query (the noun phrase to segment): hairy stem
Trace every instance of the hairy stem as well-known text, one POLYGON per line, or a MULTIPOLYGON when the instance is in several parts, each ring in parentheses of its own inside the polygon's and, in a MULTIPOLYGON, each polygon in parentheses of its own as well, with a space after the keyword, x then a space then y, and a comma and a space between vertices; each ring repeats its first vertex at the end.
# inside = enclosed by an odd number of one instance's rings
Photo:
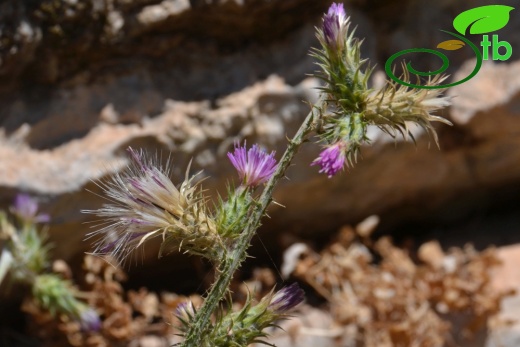
POLYGON ((271 202, 274 189, 279 180, 284 177, 285 172, 307 136, 312 130, 316 113, 316 109, 322 108, 323 97, 309 113, 292 140, 290 140, 288 146, 279 163, 273 175, 266 185, 259 199, 258 204, 254 205, 251 217, 243 232, 238 239, 219 268, 218 276, 209 293, 203 305, 198 312, 193 323, 187 332, 185 341, 182 343, 182 347, 200 347, 203 335, 206 331, 209 324, 212 313, 216 310, 218 304, 225 295, 234 274, 244 259, 251 240, 260 225, 261 218, 263 217, 268 206, 271 202))

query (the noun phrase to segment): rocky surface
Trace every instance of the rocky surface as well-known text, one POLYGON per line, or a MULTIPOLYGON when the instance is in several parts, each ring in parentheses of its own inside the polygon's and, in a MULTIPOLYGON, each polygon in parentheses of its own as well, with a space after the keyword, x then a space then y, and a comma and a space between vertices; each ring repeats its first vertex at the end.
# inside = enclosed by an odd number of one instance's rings
MULTIPOLYGON (((262 1, 113 0, 20 2, 12 0, 0 4, 0 22, 5 23, 0 34, 0 127, 0 204, 6 207, 19 189, 39 196, 45 209, 53 215, 50 230, 58 257, 70 259, 91 246, 83 240, 92 217, 79 212, 100 206, 99 190, 92 181, 121 170, 127 163, 124 150, 128 145, 173 156, 175 180, 180 180, 190 159, 194 158, 194 170, 204 169, 205 185, 211 195, 222 191, 226 180, 235 175, 225 156, 235 140, 258 142, 280 153, 309 108, 303 101, 315 100, 317 81, 304 76, 315 69, 306 52, 315 43, 313 27, 329 3, 306 0, 262 1)), ((440 150, 425 136, 420 136, 416 149, 413 144, 393 141, 373 131, 374 146, 362 150, 363 158, 352 170, 331 180, 317 173, 316 167, 308 167, 320 148, 308 143, 274 196, 285 208, 273 204, 262 233, 277 235, 285 230, 307 238, 311 233, 335 230, 340 224, 356 222, 373 213, 381 215, 383 225, 418 219, 452 219, 477 204, 489 204, 498 192, 513 195, 520 181, 519 82, 514 78, 520 71, 520 63, 513 61, 502 64, 485 64, 477 77, 451 90, 454 106, 442 114, 455 122, 455 127, 439 127, 440 150)), ((384 5, 358 0, 348 5, 359 35, 366 38, 363 53, 381 65, 388 55, 403 48, 433 46, 443 38, 432 27, 450 29, 453 16, 465 9, 459 2, 388 2, 384 5)), ((518 39, 510 34, 519 27, 520 16, 515 16, 500 35, 514 46, 518 39)), ((469 54, 455 55, 452 70, 464 76, 472 61, 461 67, 469 54)), ((278 238, 265 237, 266 247, 271 248, 278 238)), ((428 67, 436 62, 425 59, 419 63, 428 67)), ((482 5, 484 1, 473 1, 471 6, 482 5)))
POLYGON ((498 252, 499 257, 502 262, 502 266, 496 270, 492 277, 492 281, 497 291, 514 291, 515 294, 504 299, 502 303, 501 311, 496 318, 491 328, 491 333, 486 342, 486 347, 513 346, 518 346, 520 343, 520 270, 518 266, 520 259, 520 247, 518 244, 500 248, 498 252))
MULTIPOLYGON (((476 346, 489 347, 511 347, 520 345, 520 272, 518 266, 520 259, 520 249, 519 245, 500 247, 496 253, 502 264, 494 270, 491 276, 491 282, 496 292, 511 293, 516 293, 505 298, 502 302, 501 312, 490 322, 488 329, 472 339, 465 340, 463 346, 472 347, 476 346)), ((303 304, 292 319, 282 323, 283 330, 274 331, 270 337, 269 342, 281 347, 310 347, 314 346, 331 347, 357 346, 353 338, 354 334, 348 326, 343 327, 336 324, 329 313, 303 304)))

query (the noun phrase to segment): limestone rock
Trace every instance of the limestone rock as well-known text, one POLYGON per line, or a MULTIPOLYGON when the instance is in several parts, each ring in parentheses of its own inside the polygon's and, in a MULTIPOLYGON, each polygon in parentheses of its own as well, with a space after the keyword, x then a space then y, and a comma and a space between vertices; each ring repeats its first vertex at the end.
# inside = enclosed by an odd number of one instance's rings
MULTIPOLYGON (((180 180, 190 159, 194 159, 193 171, 204 169, 208 194, 224 193, 224 183, 236 175, 225 156, 235 140, 258 142, 281 155, 288 136, 292 135, 310 107, 301 101, 315 101, 317 81, 303 77, 316 69, 307 53, 315 42, 313 29, 328 3, 310 0, 198 1, 143 0, 39 1, 23 2, 12 0, 0 4, 0 20, 6 24, 0 35, 5 38, 0 49, 0 160, 0 204, 5 208, 19 189, 39 196, 53 219, 49 228, 57 256, 68 260, 91 247, 83 241, 91 217, 79 212, 84 209, 95 209, 103 203, 94 181, 122 169, 128 163, 123 150, 130 145, 175 158, 174 179, 180 180)), ((272 205, 263 227, 265 246, 273 249, 281 230, 303 236, 335 230, 342 224, 359 222, 371 214, 381 215, 381 226, 413 219, 450 219, 475 204, 484 203, 497 191, 520 183, 519 84, 512 76, 517 76, 520 62, 512 61, 506 64, 486 64, 477 77, 451 90, 454 106, 442 114, 456 122, 454 127, 439 126, 440 150, 425 136, 419 135, 418 145, 391 140, 372 129, 373 146, 362 149, 363 158, 352 170, 331 179, 318 174, 316 167, 308 167, 320 150, 318 145, 307 143, 274 196, 279 205, 272 205)), ((435 40, 425 34, 437 29, 411 25, 430 13, 442 29, 449 25, 454 13, 463 11, 456 1, 430 2, 426 7, 395 1, 379 6, 360 0, 348 7, 360 37, 366 37, 363 54, 377 60, 401 49, 419 45, 430 48, 435 40), (387 13, 398 15, 393 21, 387 13), (401 43, 394 48, 392 39, 401 43)), ((512 18, 506 30, 514 30, 520 21, 512 18)), ((456 69, 467 56, 452 65, 456 69)))

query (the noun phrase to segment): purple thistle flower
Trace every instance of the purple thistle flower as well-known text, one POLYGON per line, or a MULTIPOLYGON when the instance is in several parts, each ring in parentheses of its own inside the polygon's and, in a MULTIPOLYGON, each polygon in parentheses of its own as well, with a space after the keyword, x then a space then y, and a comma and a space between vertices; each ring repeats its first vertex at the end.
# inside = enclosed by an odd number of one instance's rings
MULTIPOLYGON (((134 250, 151 238, 161 236, 171 244, 178 242, 190 237, 190 242, 184 244, 195 247, 201 235, 216 235, 216 228, 214 222, 205 212, 204 200, 196 184, 192 185, 192 179, 186 178, 180 187, 176 187, 170 179, 170 173, 168 169, 164 169, 152 160, 147 160, 143 152, 139 152, 129 148, 131 163, 127 169, 105 182, 100 182, 99 186, 104 189, 110 203, 97 210, 88 210, 83 212, 95 214, 103 219, 98 224, 99 229, 88 234, 88 237, 102 236, 96 244, 95 253, 112 256, 118 261, 123 261, 134 250)), ((199 247, 209 248, 205 244, 199 247)))
POLYGON ((254 188, 260 184, 265 182, 270 179, 276 169, 277 165, 276 159, 274 157, 275 153, 274 151, 269 154, 261 149, 255 144, 246 152, 246 144, 240 148, 238 143, 235 145, 235 149, 234 153, 228 152, 228 157, 233 165, 237 170, 243 185, 254 188))
POLYGON ((274 294, 268 307, 268 309, 276 314, 284 314, 299 304, 304 301, 304 294, 303 290, 299 287, 297 283, 292 284, 283 288, 275 294, 274 294))
POLYGON ((343 168, 345 161, 345 155, 344 151, 345 145, 343 142, 337 142, 337 143, 328 147, 320 153, 319 157, 313 161, 311 165, 320 165, 321 167, 320 173, 325 173, 330 178, 333 176, 343 168))
POLYGON ((42 223, 49 222, 50 218, 48 214, 37 214, 38 208, 38 203, 35 199, 30 196, 26 194, 20 193, 16 197, 11 211, 19 217, 24 220, 30 222, 38 223, 42 223))
POLYGON ((95 310, 89 307, 87 307, 81 312, 80 317, 80 324, 83 331, 90 332, 96 332, 100 330, 102 324, 99 316, 95 310))
POLYGON ((330 7, 327 14, 323 17, 323 33, 325 41, 328 47, 335 50, 342 47, 346 32, 346 14, 342 3, 338 4, 334 2, 330 7))

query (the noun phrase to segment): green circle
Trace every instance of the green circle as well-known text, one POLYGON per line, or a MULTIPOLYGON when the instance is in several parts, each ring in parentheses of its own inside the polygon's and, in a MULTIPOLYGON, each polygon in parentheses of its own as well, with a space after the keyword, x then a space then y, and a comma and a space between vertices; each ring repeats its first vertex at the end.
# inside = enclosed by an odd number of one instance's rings
POLYGON ((432 86, 418 85, 403 81, 396 76, 392 70, 392 64, 394 60, 403 55, 410 53, 429 53, 438 56, 443 62, 442 66, 437 70, 430 72, 423 72, 416 70, 412 67, 410 62, 406 64, 407 70, 411 73, 420 76, 431 76, 442 73, 449 67, 449 59, 442 53, 431 49, 419 48, 409 49, 398 52, 392 55, 385 63, 385 70, 388 76, 394 81, 398 83, 412 88, 429 89, 438 89, 451 87, 463 83, 467 81, 476 75, 482 66, 482 56, 477 46, 463 36, 444 30, 440 30, 446 33, 456 37, 464 41, 467 45, 471 47, 475 54, 477 59, 475 67, 469 75, 463 79, 446 85, 438 85, 432 86))

